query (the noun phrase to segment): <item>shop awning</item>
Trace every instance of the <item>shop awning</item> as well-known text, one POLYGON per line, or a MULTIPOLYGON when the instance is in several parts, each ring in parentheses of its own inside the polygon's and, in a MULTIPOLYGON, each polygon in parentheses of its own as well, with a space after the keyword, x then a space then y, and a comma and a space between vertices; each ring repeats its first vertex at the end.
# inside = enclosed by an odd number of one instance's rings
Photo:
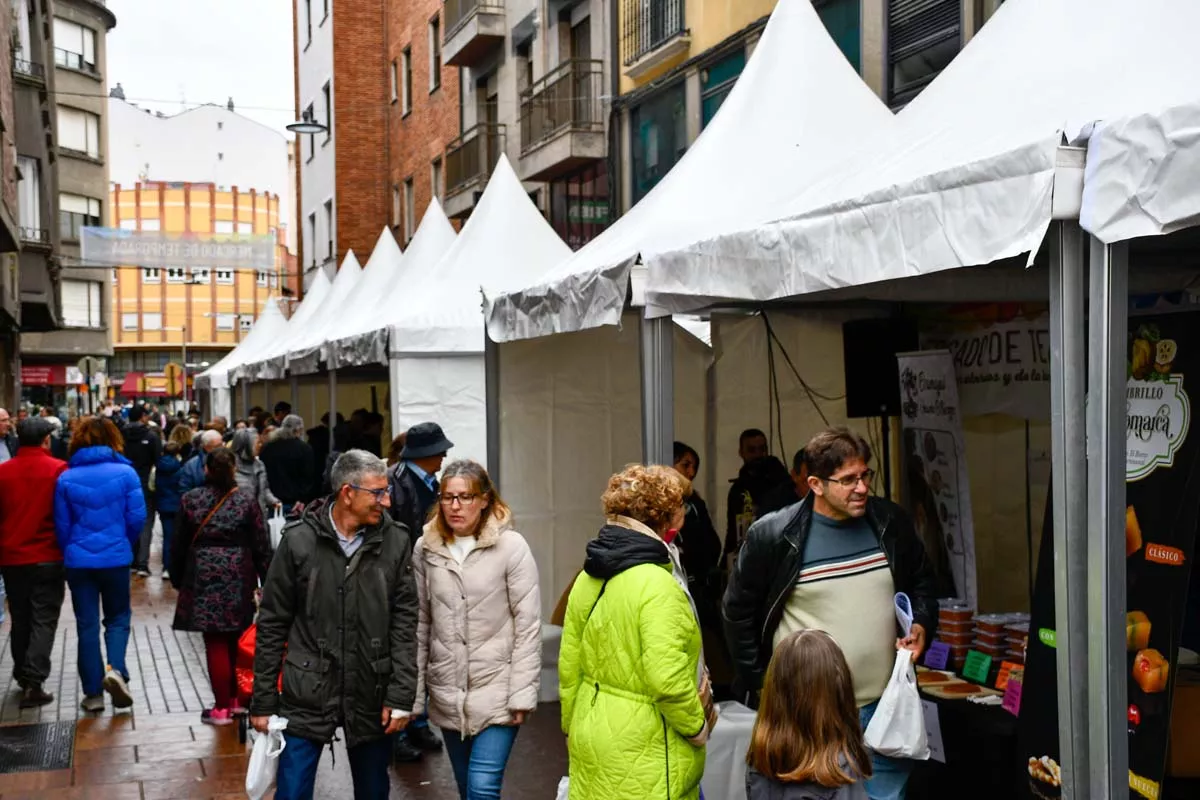
POLYGON ((130 398, 142 395, 142 385, 145 375, 143 372, 127 372, 121 385, 119 391, 119 395, 130 398))

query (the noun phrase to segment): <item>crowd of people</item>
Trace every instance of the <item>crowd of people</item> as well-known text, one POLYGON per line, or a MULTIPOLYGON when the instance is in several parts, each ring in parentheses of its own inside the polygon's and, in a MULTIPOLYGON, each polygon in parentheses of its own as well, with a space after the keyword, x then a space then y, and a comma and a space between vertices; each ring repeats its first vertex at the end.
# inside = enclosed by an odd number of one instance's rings
MULTIPOLYGON (((463 800, 497 799, 519 729, 537 708, 542 667, 542 604, 536 558, 483 465, 445 459, 454 445, 435 422, 417 424, 391 442, 385 462, 374 421, 364 412, 306 431, 303 420, 282 403, 231 425, 217 417, 202 429, 186 416, 165 419, 155 409, 137 406, 72 420, 63 460, 55 457, 56 426, 45 416, 27 416, 15 425, 0 408, 0 568, 9 591, 15 680, 25 708, 52 702, 44 687, 65 587, 71 591, 78 635, 78 668, 87 712, 134 704, 125 652, 130 634, 130 575, 148 577, 155 515, 162 521, 163 574, 178 591, 173 627, 202 634, 215 703, 201 715, 205 724, 228 725, 239 712, 264 733, 273 714, 287 718, 275 797, 311 798, 321 751, 342 729, 357 798, 387 797, 389 763, 445 748, 463 800), (256 621, 252 692, 239 698, 236 668, 239 640, 256 621), (274 550, 265 521, 278 510, 289 519, 274 550)), ((570 758, 570 798, 699 798, 707 743, 719 721, 717 701, 734 698, 759 711, 746 758, 749 800, 892 800, 903 797, 912 763, 875 754, 862 743, 900 648, 920 654, 935 632, 938 591, 928 557, 905 512, 872 494, 871 448, 848 428, 823 430, 793 457, 790 470, 767 452, 766 437, 751 428, 740 439, 743 468, 731 487, 724 542, 693 484, 701 465, 696 449, 676 442, 673 466, 632 465, 612 476, 601 499, 605 523, 580 556, 580 571, 559 603, 563 629, 558 664, 562 723, 570 758), (914 615, 910 631, 898 632, 892 597, 906 592, 914 615)))

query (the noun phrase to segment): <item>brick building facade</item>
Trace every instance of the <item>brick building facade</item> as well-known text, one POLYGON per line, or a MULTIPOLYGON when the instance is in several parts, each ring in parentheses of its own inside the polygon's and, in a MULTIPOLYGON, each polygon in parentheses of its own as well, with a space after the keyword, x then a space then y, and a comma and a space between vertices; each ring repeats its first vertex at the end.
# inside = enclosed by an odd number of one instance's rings
POLYGON ((444 31, 443 3, 438 0, 396 0, 389 4, 386 29, 389 157, 389 222, 399 243, 404 246, 414 233, 433 196, 443 199, 445 187, 445 150, 460 132, 460 102, 459 69, 445 65, 441 56, 444 31))

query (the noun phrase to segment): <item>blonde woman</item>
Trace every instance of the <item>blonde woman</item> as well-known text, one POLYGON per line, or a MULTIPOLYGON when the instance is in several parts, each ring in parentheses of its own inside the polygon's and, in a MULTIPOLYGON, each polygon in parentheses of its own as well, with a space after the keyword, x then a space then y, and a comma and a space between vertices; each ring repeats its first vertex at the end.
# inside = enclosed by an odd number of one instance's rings
POLYGON ((472 461, 456 461, 443 468, 437 508, 416 546, 413 561, 419 597, 417 714, 425 713, 443 731, 461 800, 499 800, 504 770, 519 728, 537 705, 541 666, 540 599, 537 566, 526 540, 511 527, 511 512, 499 496, 484 467, 472 461))
POLYGON ((686 482, 668 467, 632 465, 611 478, 602 499, 607 522, 588 547, 583 573, 577 577, 568 600, 559 660, 563 731, 568 737, 571 800, 622 800, 626 798, 667 798, 696 800, 705 761, 705 745, 713 721, 711 694, 703 677, 700 631, 688 595, 674 573, 675 567, 667 542, 682 522, 686 482))

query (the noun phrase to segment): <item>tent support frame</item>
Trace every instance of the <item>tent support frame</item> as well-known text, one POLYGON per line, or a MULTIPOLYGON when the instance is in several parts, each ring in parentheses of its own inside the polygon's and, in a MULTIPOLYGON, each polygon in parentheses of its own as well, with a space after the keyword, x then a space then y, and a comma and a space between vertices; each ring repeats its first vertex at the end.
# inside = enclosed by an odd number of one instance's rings
POLYGON ((1055 615, 1060 759, 1063 800, 1084 800, 1089 797, 1089 744, 1087 598, 1087 483, 1086 430, 1080 410, 1086 403, 1085 237, 1077 221, 1054 222, 1050 238, 1050 285, 1052 488, 1054 552, 1055 615))
POLYGON ((642 411, 643 457, 646 464, 672 465, 674 433, 673 409, 674 324, 672 317, 668 315, 649 319, 644 316, 640 317, 642 411))
MULTIPOLYGON (((336 370, 330 369, 328 373, 329 405, 329 414, 331 435, 336 426, 337 404, 337 379, 336 370)), ((319 465, 320 469, 324 469, 324 465, 319 465)))
POLYGON ((1091 797, 1119 797, 1128 793, 1127 685, 1125 641, 1126 559, 1124 535, 1126 456, 1126 355, 1128 320, 1128 243, 1106 245, 1092 237, 1090 263, 1088 397, 1086 412, 1088 473, 1089 544, 1088 553, 1088 627, 1089 656, 1088 687, 1091 708, 1090 745, 1091 797))
POLYGON ((486 448, 487 468, 493 484, 499 486, 501 481, 500 408, 500 362, 498 344, 485 334, 484 351, 486 424, 486 448))

